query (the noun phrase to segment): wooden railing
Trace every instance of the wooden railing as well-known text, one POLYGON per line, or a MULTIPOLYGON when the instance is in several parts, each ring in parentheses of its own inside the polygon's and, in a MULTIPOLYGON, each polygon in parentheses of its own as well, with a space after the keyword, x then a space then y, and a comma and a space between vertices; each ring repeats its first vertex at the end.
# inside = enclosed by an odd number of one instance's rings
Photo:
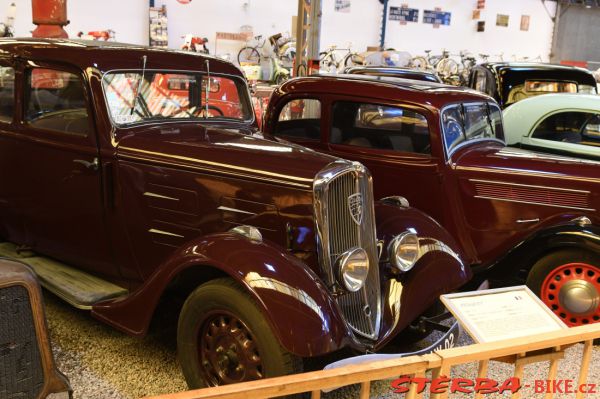
MULTIPOLYGON (((586 383, 593 347, 593 340, 600 337, 600 323, 555 332, 485 344, 477 344, 444 350, 431 354, 345 366, 334 369, 311 372, 232 385, 203 389, 152 397, 146 399, 255 399, 270 398, 307 392, 312 393, 312 399, 319 399, 323 390, 356 384, 360 384, 360 399, 369 399, 371 381, 395 379, 402 375, 422 377, 431 370, 432 378, 450 376, 451 368, 461 364, 475 362, 479 363, 478 377, 483 378, 487 376, 489 361, 497 361, 514 364, 514 377, 521 378, 525 365, 540 362, 550 361, 547 380, 554 380, 557 376, 559 360, 563 357, 565 349, 577 343, 584 343, 577 386, 586 383)), ((407 399, 422 398, 422 393, 417 393, 416 384, 411 384, 409 392, 405 395, 407 399)), ((449 392, 431 395, 432 399, 448 399, 449 392)), ((585 393, 579 392, 574 396, 578 399, 585 397, 585 393)), ((520 392, 512 393, 512 398, 520 398, 520 392)), ((554 395, 548 392, 544 399, 551 399, 554 395)))

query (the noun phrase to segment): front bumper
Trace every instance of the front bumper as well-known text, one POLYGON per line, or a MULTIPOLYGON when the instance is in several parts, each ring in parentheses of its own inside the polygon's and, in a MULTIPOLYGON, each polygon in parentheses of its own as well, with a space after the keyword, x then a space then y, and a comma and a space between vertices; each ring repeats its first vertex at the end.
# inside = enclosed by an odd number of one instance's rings
POLYGON ((346 358, 327 365, 324 369, 331 369, 345 366, 353 364, 359 364, 367 362, 402 358, 404 357, 422 355, 454 347, 458 343, 462 330, 458 321, 452 317, 448 325, 439 323, 437 320, 448 319, 446 312, 443 316, 427 319, 426 323, 431 323, 432 329, 442 332, 442 335, 432 343, 426 347, 415 351, 389 354, 368 354, 346 358))

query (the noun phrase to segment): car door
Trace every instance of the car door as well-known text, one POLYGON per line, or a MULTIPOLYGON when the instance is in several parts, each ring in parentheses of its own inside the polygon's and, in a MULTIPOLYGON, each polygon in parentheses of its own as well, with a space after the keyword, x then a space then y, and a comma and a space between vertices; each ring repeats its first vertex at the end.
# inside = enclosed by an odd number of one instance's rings
POLYGON ((388 196, 400 195, 408 199, 411 205, 425 212, 440 222, 444 221, 444 204, 440 202, 442 198, 442 177, 437 150, 431 143, 430 126, 435 122, 427 110, 414 105, 394 103, 365 98, 335 96, 327 102, 329 117, 325 132, 329 153, 339 157, 361 162, 370 170, 374 178, 374 191, 377 199, 388 196))
POLYGON ((22 106, 19 113, 20 121, 19 127, 2 139, 3 151, 19 153, 12 170, 14 174, 11 184, 17 194, 12 205, 22 212, 27 234, 25 244, 37 252, 96 273, 115 276, 117 272, 113 262, 105 224, 101 181, 100 162, 93 113, 89 105, 90 95, 86 81, 81 71, 67 67, 37 62, 27 64, 22 68, 20 98, 22 106))
POLYGON ((15 88, 17 72, 14 65, 13 61, 7 58, 0 58, 0 172, 0 234, 3 240, 9 240, 19 242, 25 241, 25 230, 22 221, 22 216, 19 209, 13 206, 14 202, 18 199, 18 193, 14 190, 12 181, 15 177, 14 168, 14 164, 18 157, 18 152, 12 150, 13 146, 8 145, 6 138, 10 136, 11 132, 15 129, 16 123, 15 113, 16 109, 15 100, 15 88))

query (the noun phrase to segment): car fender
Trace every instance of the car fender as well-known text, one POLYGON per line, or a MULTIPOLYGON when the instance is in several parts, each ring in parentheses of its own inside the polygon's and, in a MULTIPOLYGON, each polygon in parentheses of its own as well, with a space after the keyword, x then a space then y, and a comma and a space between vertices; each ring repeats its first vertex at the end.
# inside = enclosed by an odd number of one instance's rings
POLYGON ((475 269, 475 274, 484 276, 495 282, 500 282, 504 284, 523 284, 531 268, 535 262, 546 254, 554 250, 569 248, 578 248, 588 250, 595 253, 600 254, 600 226, 591 223, 588 218, 583 218, 583 222, 576 220, 566 223, 545 228, 537 231, 516 245, 503 257, 488 267, 475 269))
POLYGON ((471 268, 467 266, 457 244, 447 231, 432 218, 418 210, 384 201, 379 201, 375 207, 378 239, 382 248, 380 263, 384 268, 390 268, 388 250, 389 244, 394 237, 412 228, 418 235, 421 255, 413 268, 396 279, 391 278, 385 290, 383 311, 383 331, 389 332, 377 345, 376 349, 382 347, 399 332, 433 305, 440 295, 454 291, 465 285, 472 277, 471 268))
POLYGON ((315 273, 301 261, 276 244, 253 241, 235 233, 220 233, 199 238, 188 243, 178 250, 148 279, 146 283, 127 298, 97 305, 91 310, 94 316, 132 335, 142 335, 146 333, 154 311, 163 292, 182 273, 193 268, 202 274, 204 268, 208 274, 214 273, 215 269, 237 281, 255 301, 283 347, 290 352, 301 357, 308 357, 328 353, 354 342, 352 334, 347 328, 334 301, 326 287, 315 273))

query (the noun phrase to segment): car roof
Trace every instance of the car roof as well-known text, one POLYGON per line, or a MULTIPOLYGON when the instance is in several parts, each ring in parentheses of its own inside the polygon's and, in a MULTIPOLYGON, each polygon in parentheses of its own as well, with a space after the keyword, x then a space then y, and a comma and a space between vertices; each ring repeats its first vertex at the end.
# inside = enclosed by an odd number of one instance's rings
POLYGON ((490 97, 477 91, 467 88, 426 81, 399 78, 395 77, 339 74, 340 75, 316 75, 292 79, 286 82, 274 93, 277 97, 291 92, 296 93, 327 93, 354 96, 360 95, 387 100, 402 100, 421 104, 425 106, 432 106, 440 109, 448 103, 478 101, 495 101, 490 97))
POLYGON ((114 42, 80 40, 74 39, 10 38, 0 38, 0 54, 22 57, 27 59, 70 64, 84 70, 90 67, 94 67, 104 72, 116 69, 141 69, 143 56, 147 57, 147 69, 158 69, 203 71, 206 67, 206 60, 210 61, 210 68, 216 72, 243 76, 240 70, 230 62, 202 54, 137 45, 114 42))
POLYGON ((557 70, 570 71, 577 70, 579 71, 590 72, 583 68, 567 65, 547 63, 529 62, 487 62, 478 65, 488 69, 500 70, 505 69, 517 69, 540 70, 557 70))
POLYGON ((591 85, 595 85, 595 78, 591 72, 583 68, 571 66, 545 63, 521 62, 490 62, 481 64, 478 67, 484 68, 495 74, 505 80, 546 79, 574 80, 580 83, 585 83, 591 85))
POLYGON ((360 74, 364 75, 373 74, 388 75, 394 77, 404 77, 409 79, 441 82, 438 76, 434 73, 430 71, 425 71, 411 68, 387 66, 355 66, 353 67, 349 67, 344 70, 344 74, 360 74))

